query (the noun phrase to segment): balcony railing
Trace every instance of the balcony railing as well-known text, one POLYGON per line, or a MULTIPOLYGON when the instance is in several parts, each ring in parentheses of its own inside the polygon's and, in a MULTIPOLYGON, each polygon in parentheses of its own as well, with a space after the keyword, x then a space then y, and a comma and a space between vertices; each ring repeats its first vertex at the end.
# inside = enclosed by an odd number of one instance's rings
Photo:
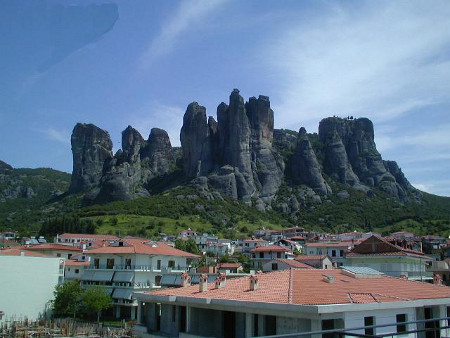
POLYGON ((101 269, 108 270, 123 270, 154 271, 163 272, 161 273, 178 272, 186 271, 190 268, 183 266, 178 265, 173 267, 161 266, 159 269, 157 266, 147 265, 119 265, 109 266, 105 264, 95 265, 91 264, 85 268, 91 270, 103 270, 101 269))

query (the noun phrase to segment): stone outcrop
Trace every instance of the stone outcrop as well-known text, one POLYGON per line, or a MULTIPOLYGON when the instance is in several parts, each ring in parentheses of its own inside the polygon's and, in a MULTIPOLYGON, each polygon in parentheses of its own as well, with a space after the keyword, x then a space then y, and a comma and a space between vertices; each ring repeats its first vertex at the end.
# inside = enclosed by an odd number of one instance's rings
POLYGON ((326 151, 325 166, 326 172, 332 177, 355 188, 366 191, 374 187, 376 187, 390 195, 399 199, 405 199, 411 186, 398 172, 394 165, 391 165, 391 171, 387 164, 383 161, 380 154, 377 150, 374 140, 374 131, 372 122, 368 118, 350 119, 344 119, 336 117, 332 117, 321 120, 319 127, 319 134, 320 140, 324 143, 326 151))
POLYGON ((257 99, 252 96, 246 104, 236 88, 231 94, 228 105, 222 102, 217 109, 217 122, 211 117, 207 120, 205 108, 194 102, 189 105, 185 113, 180 137, 183 151, 184 169, 186 176, 190 178, 205 176, 209 185, 222 194, 228 196, 239 199, 250 204, 254 198, 259 206, 268 205, 276 193, 283 178, 284 162, 272 147, 274 118, 268 97, 262 95, 257 99))
MULTIPOLYGON (((183 118, 183 124, 180 134, 181 148, 172 148, 167 132, 157 128, 152 129, 146 141, 136 129, 129 126, 122 132, 122 148, 112 155, 112 142, 107 132, 91 124, 76 124, 72 136, 72 145, 74 165, 70 192, 85 192, 85 202, 96 203, 130 199, 148 195, 156 185, 166 188, 164 180, 151 180, 160 175, 171 175, 176 166, 175 159, 181 155, 185 177, 189 180, 188 185, 196 189, 199 196, 211 199, 220 199, 227 196, 240 200, 261 210, 277 209, 290 212, 292 217, 303 208, 313 208, 315 204, 332 201, 328 196, 333 194, 331 186, 336 187, 334 195, 341 199, 349 198, 351 190, 332 183, 335 181, 372 196, 376 188, 400 200, 406 200, 411 196, 419 200, 420 196, 407 180, 395 162, 383 160, 375 145, 373 123, 367 118, 360 119, 332 117, 320 121, 318 134, 307 134, 303 127, 298 133, 286 130, 274 130, 274 116, 268 96, 251 97, 246 103, 236 88, 231 93, 228 104, 222 102, 217 108, 217 120, 207 116, 206 108, 195 102, 189 103, 183 118), (289 164, 285 171, 285 163, 289 164)), ((0 163, 0 171, 9 170, 6 164, 0 163)))
POLYGON ((297 184, 303 184, 311 187, 316 192, 320 194, 330 194, 332 193, 331 189, 322 176, 321 168, 317 160, 316 156, 306 132, 305 128, 302 127, 299 132, 297 140, 297 147, 292 157, 291 166, 291 171, 293 182, 297 184))
POLYGON ((85 191, 97 186, 100 182, 105 161, 112 158, 112 142, 108 133, 92 124, 84 124, 78 123, 73 130, 71 139, 73 158, 73 171, 69 191, 73 193, 85 191))

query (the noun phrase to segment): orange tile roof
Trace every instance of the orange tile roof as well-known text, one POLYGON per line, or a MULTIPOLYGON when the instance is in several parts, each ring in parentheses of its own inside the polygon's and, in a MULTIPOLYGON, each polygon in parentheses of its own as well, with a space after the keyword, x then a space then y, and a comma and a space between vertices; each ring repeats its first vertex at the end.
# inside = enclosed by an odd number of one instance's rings
POLYGON ((1 249, 0 250, 0 255, 9 256, 22 256, 22 253, 24 256, 31 257, 44 257, 49 258, 53 256, 42 254, 43 253, 33 252, 29 251, 22 247, 19 248, 1 249))
POLYGON ((66 266, 89 266, 90 264, 90 262, 88 261, 81 261, 69 260, 65 260, 63 264, 66 266))
POLYGON ((87 239, 106 240, 115 240, 119 239, 117 236, 104 234, 105 235, 99 234, 83 234, 69 233, 65 233, 57 236, 60 238, 76 238, 87 239))
POLYGON ((314 268, 309 265, 305 264, 292 259, 274 259, 274 261, 277 261, 285 264, 293 268, 309 269, 313 269, 314 268))
POLYGON ((347 247, 352 245, 352 242, 348 242, 333 242, 332 243, 328 242, 324 242, 306 243, 305 246, 308 247, 342 247, 346 246, 347 247))
POLYGON ((87 251, 86 254, 140 254, 155 255, 176 256, 192 258, 196 258, 200 256, 194 254, 182 251, 174 248, 164 243, 159 242, 154 246, 150 244, 146 244, 151 242, 150 240, 124 239, 123 242, 129 245, 127 246, 105 246, 87 251))
POLYGON ((287 251, 289 250, 280 246, 274 245, 269 245, 267 246, 259 246, 251 250, 251 252, 282 252, 287 251))
POLYGON ((82 250, 81 248, 70 245, 67 245, 55 243, 45 243, 41 244, 33 245, 27 247, 27 250, 48 251, 56 250, 69 251, 76 251, 81 252, 82 250))
POLYGON ((227 268, 238 268, 242 266, 242 264, 240 263, 223 263, 222 264, 221 263, 219 267, 220 269, 227 268))
POLYGON ((148 292, 145 294, 159 296, 178 296, 192 298, 204 298, 228 300, 303 305, 316 305, 362 303, 378 303, 424 299, 450 298, 450 287, 441 286, 386 276, 380 276, 376 278, 355 278, 344 274, 340 269, 332 270, 306 269, 290 269, 275 272, 256 275, 259 281, 259 288, 255 291, 250 291, 250 284, 249 277, 245 277, 227 280, 224 288, 216 288, 213 282, 208 284, 208 291, 200 293, 198 285, 175 288, 162 289, 148 292), (323 282, 323 275, 334 277, 334 283, 323 282))
POLYGON ((326 258, 328 256, 324 255, 299 255, 294 259, 297 261, 307 261, 322 260, 326 258))

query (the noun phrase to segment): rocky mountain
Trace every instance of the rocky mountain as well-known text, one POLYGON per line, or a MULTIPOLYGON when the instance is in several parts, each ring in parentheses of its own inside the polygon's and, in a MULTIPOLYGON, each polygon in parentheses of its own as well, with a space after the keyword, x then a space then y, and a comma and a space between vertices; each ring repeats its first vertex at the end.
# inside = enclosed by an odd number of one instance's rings
POLYGON ((127 200, 151 194, 148 188, 153 179, 164 177, 176 169, 176 154, 180 154, 184 176, 181 182, 195 189, 201 197, 209 199, 221 199, 226 196, 239 200, 262 211, 274 209, 294 214, 309 201, 320 203, 334 194, 340 198, 346 198, 349 189, 364 192, 369 198, 379 191, 399 201, 420 200, 420 192, 411 186, 396 163, 383 160, 375 145, 373 123, 367 118, 360 119, 332 117, 320 121, 318 134, 309 134, 301 127, 298 133, 285 130, 274 130, 274 115, 268 96, 251 97, 246 103, 236 88, 231 94, 228 103, 221 102, 217 108, 217 121, 211 116, 207 116, 206 108, 195 102, 189 104, 184 115, 180 134, 181 153, 173 150, 167 132, 153 127, 146 141, 137 130, 129 125, 122 133, 122 148, 113 155, 111 138, 107 132, 91 124, 76 124, 72 134, 72 147, 74 163, 70 192, 83 192, 85 204, 103 203, 118 200, 127 200), (336 192, 332 187, 338 185, 336 192))

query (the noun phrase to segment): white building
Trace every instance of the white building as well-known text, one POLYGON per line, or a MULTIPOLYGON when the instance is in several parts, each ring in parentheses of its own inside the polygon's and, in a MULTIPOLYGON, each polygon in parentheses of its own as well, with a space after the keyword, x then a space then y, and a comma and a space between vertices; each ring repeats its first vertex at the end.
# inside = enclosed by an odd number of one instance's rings
MULTIPOLYGON (((450 303, 450 288, 385 276, 370 270, 344 270, 291 269, 227 280, 220 276, 215 283, 206 283, 207 277, 202 278, 200 284, 175 288, 135 293, 139 303, 138 312, 138 324, 134 328, 134 332, 137 337, 175 336, 180 337, 244 337, 304 333, 322 330, 345 330, 350 333, 373 335, 381 334, 402 335, 402 337, 416 337, 416 333, 404 333, 421 327, 415 323, 405 323, 429 318, 442 336, 448 336, 448 332, 440 327, 447 325, 447 321, 436 320, 446 316, 450 303), (369 327, 384 324, 388 326, 369 327)), ((305 337, 321 337, 316 334, 310 334, 305 337)))
POLYGON ((119 239, 118 237, 113 235, 91 234, 81 234, 67 233, 63 233, 65 234, 58 235, 54 238, 54 242, 56 243, 69 244, 73 245, 97 241, 114 241, 119 239))
POLYGON ((83 286, 96 285, 103 285, 111 293, 114 303, 113 311, 116 318, 126 318, 135 319, 137 303, 131 293, 137 290, 147 290, 161 287, 161 280, 164 274, 186 272, 192 260, 199 256, 170 247, 166 244, 139 239, 121 239, 105 247, 89 250, 85 253, 90 259, 90 265, 86 267, 81 279, 83 286))
POLYGON ((73 246, 54 243, 42 243, 44 244, 31 245, 24 248, 28 251, 31 251, 51 256, 60 258, 69 259, 73 256, 82 253, 83 250, 81 248, 73 246))
POLYGON ((62 276, 62 269, 60 269, 61 259, 44 255, 39 253, 27 251, 19 248, 20 249, 10 249, 0 250, 0 310, 5 313, 0 319, 0 323, 6 320, 27 318, 31 320, 35 320, 44 315, 51 309, 50 301, 53 299, 55 288, 59 280, 62 276))
POLYGON ((304 253, 307 255, 328 255, 336 266, 340 266, 344 264, 346 252, 354 246, 354 242, 341 242, 322 242, 306 243, 304 246, 304 253))

